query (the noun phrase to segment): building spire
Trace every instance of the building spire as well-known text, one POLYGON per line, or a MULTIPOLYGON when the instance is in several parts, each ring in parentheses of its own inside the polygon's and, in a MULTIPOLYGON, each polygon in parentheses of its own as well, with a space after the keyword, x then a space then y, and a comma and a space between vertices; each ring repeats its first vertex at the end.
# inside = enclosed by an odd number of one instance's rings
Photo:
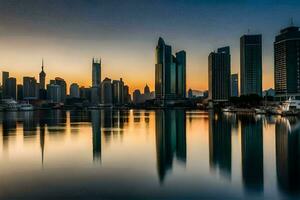
POLYGON ((42 57, 42 71, 44 71, 44 61, 42 57))

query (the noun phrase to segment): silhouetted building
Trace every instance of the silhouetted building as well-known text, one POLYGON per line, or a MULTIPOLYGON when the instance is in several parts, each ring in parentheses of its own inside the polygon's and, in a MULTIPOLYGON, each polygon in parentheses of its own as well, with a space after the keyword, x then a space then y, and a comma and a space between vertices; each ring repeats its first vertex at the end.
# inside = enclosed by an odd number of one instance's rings
POLYGON ((108 106, 113 104, 112 86, 111 80, 112 79, 106 78, 102 81, 101 88, 101 103, 104 105, 108 105, 108 106))
POLYGON ((262 35, 243 35, 240 39, 240 68, 241 90, 241 95, 245 95, 256 94, 260 96, 262 95, 262 35))
POLYGON ((134 104, 138 104, 143 102, 142 97, 140 90, 139 91, 138 89, 134 91, 133 94, 133 102, 134 104))
POLYGON ((300 57, 300 34, 299 27, 291 26, 281 30, 279 35, 276 36, 274 44, 274 65, 275 63, 274 76, 276 97, 283 100, 290 96, 296 96, 297 99, 300 99, 300 61, 299 63, 300 57))
POLYGON ((237 97, 239 96, 239 92, 238 83, 239 85, 238 78, 238 74, 232 74, 231 77, 231 96, 233 97, 237 97))
POLYGON ((114 105, 122 105, 124 102, 124 83, 121 78, 120 80, 113 80, 112 85, 113 102, 114 105))
POLYGON ((226 101, 229 99, 231 90, 230 89, 230 81, 231 69, 230 52, 230 48, 228 47, 222 47, 224 48, 219 48, 217 52, 214 52, 210 53, 208 60, 209 68, 208 66, 209 79, 208 77, 209 83, 209 98, 214 101, 226 101))
POLYGON ((16 78, 10 77, 6 79, 5 84, 5 92, 6 90, 5 98, 11 98, 15 100, 17 99, 16 96, 17 98, 16 93, 16 78))
POLYGON ((91 97, 91 89, 90 88, 80 87, 79 91, 80 93, 80 98, 85 99, 90 101, 91 97))
POLYGON ((5 99, 7 93, 6 92, 6 81, 9 77, 9 72, 3 71, 2 74, 2 95, 5 99))
POLYGON ((186 55, 185 51, 181 51, 177 53, 175 58, 172 54, 171 46, 165 44, 164 40, 161 38, 159 38, 157 47, 156 48, 156 54, 155 77, 155 96, 158 101, 163 105, 169 100, 181 99, 185 98, 186 82, 186 55))
POLYGON ((100 87, 101 85, 101 60, 95 60, 93 57, 92 66, 92 87, 100 87))
POLYGON ((38 93, 39 89, 39 86, 35 78, 33 77, 23 77, 23 98, 26 99, 38 99, 39 95, 38 93))
POLYGON ((124 87, 124 103, 127 104, 131 102, 131 97, 129 93, 129 87, 130 86, 126 85, 124 87))
POLYGON ((79 85, 76 83, 72 83, 70 86, 70 97, 73 98, 80 98, 79 85))
POLYGON ((50 102, 55 103, 60 103, 62 101, 61 96, 62 93, 61 90, 62 89, 60 85, 54 84, 47 84, 47 98, 50 102))
POLYGON ((62 88, 60 89, 61 93, 60 96, 61 98, 61 102, 65 102, 66 97, 67 93, 67 85, 64 79, 60 78, 61 77, 56 77, 54 81, 56 85, 58 85, 62 88))
POLYGON ((23 100, 23 85, 19 84, 17 86, 17 99, 20 100, 18 101, 23 100))
POLYGON ((44 71, 44 63, 42 59, 42 67, 41 65, 42 70, 39 74, 39 89, 45 90, 46 75, 46 73, 44 71))

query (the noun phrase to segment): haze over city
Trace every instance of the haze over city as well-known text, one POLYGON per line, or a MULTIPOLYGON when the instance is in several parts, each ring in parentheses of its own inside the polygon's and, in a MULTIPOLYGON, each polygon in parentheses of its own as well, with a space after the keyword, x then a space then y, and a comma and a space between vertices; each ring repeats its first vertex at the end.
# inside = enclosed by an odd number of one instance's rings
POLYGON ((76 82, 84 86, 91 86, 91 58, 96 57, 102 59, 102 78, 109 77, 113 79, 123 78, 128 84, 131 92, 135 89, 142 89, 146 83, 154 90, 155 53, 154 49, 160 36, 164 38, 173 48, 174 52, 184 49, 187 54, 187 88, 202 90, 208 90, 207 72, 208 66, 208 54, 219 47, 229 45, 231 49, 232 73, 239 72, 239 37, 249 31, 252 34, 262 34, 263 46, 263 89, 274 87, 273 72, 273 44, 275 35, 284 27, 290 25, 290 19, 294 18, 294 24, 299 25, 300 10, 299 2, 295 1, 288 2, 281 0, 274 2, 270 0, 258 1, 235 0, 223 1, 196 1, 192 0, 160 1, 140 1, 136 0, 122 1, 68 0, 55 1, 43 0, 13 0, 9 1, 0 1, 0 43, 0 69, 10 71, 11 75, 17 78, 18 83, 22 82, 22 76, 37 76, 40 71, 41 59, 44 58, 47 82, 53 77, 63 77, 69 84, 76 82))

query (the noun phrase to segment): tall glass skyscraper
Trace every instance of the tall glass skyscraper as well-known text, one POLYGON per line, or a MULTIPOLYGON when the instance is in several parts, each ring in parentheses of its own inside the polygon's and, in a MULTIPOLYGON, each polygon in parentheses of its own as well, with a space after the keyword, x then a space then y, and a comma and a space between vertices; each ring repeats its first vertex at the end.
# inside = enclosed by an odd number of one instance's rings
POLYGON ((100 87, 101 83, 101 60, 95 60, 93 57, 92 66, 92 87, 100 87))
POLYGON ((276 97, 283 100, 289 96, 296 96, 299 100, 300 96, 300 34, 299 27, 291 26, 281 30, 279 35, 276 36, 274 44, 274 63, 275 67, 274 74, 275 87, 276 97))
POLYGON ((209 98, 214 101, 226 101, 229 99, 231 91, 230 88, 231 65, 231 63, 230 48, 227 46, 228 47, 219 48, 217 52, 212 52, 209 54, 208 61, 209 66, 208 67, 209 79, 208 77, 209 83, 209 98))
POLYGON ((241 95, 257 94, 257 95, 261 96, 262 94, 262 35, 243 35, 240 39, 240 67, 241 77, 240 75, 241 83, 241 95))
POLYGON ((172 53, 171 46, 165 44, 164 40, 160 37, 156 48, 156 54, 155 77, 155 91, 156 99, 165 103, 165 101, 172 100, 181 99, 185 98, 186 88, 186 55, 185 51, 181 51, 176 53, 176 58, 172 53))

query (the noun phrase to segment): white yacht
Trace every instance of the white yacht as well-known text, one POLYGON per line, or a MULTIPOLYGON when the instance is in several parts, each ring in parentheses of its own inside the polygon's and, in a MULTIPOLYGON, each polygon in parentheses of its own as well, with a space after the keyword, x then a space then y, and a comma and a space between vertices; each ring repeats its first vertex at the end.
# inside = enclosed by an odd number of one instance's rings
POLYGON ((16 101, 12 99, 2 99, 1 103, 3 107, 3 110, 8 111, 17 111, 18 107, 18 105, 16 101))
POLYGON ((295 97, 289 97, 289 99, 283 102, 281 106, 282 111, 285 112, 291 111, 300 110, 300 100, 296 100, 295 97))
POLYGON ((27 103, 24 103, 19 105, 19 110, 22 111, 30 111, 34 110, 34 108, 31 104, 27 103))

